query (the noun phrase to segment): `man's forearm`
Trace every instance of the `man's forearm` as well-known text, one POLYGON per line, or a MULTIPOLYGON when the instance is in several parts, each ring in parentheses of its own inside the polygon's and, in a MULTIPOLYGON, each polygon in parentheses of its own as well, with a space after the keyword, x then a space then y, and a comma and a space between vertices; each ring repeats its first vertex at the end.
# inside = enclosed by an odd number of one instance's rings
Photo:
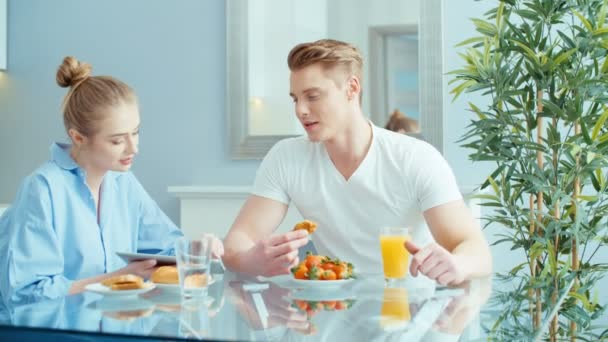
POLYGON ((245 264, 247 260, 244 258, 244 254, 251 249, 254 245, 253 241, 245 234, 240 232, 234 232, 225 239, 224 244, 225 252, 223 260, 227 268, 233 271, 245 273, 247 268, 245 264))
POLYGON ((475 239, 467 240, 458 245, 452 252, 453 255, 459 259, 464 273, 465 279, 469 279, 483 277, 490 275, 492 271, 492 256, 485 240, 482 238, 480 239, 475 239))

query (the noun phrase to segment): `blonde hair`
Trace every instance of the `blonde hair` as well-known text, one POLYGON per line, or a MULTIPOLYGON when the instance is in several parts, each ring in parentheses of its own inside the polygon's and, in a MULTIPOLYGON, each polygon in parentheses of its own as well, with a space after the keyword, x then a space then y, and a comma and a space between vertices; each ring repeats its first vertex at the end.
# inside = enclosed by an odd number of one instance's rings
POLYGON ((121 81, 109 76, 90 76, 92 68, 90 64, 84 63, 71 56, 66 56, 59 67, 55 78, 60 87, 71 87, 63 100, 63 118, 66 131, 73 128, 85 136, 92 136, 97 132, 96 123, 104 119, 109 109, 123 103, 136 103, 137 99, 132 89, 121 81))
MULTIPOLYGON (((287 60, 290 71, 296 71, 311 65, 319 63, 326 69, 341 67, 349 74, 356 76, 359 80, 360 84, 362 84, 363 59, 361 53, 355 46, 345 42, 331 39, 323 39, 312 42, 302 43, 295 46, 290 52, 287 60)), ((359 99, 361 103, 362 91, 359 99)))

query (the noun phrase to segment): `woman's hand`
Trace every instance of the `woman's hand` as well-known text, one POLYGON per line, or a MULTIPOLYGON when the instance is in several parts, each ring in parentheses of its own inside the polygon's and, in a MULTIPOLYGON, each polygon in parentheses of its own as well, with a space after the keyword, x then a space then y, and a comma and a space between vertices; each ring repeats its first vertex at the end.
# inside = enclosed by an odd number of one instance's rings
POLYGON ((117 275, 131 274, 137 275, 144 278, 144 279, 148 279, 152 273, 156 270, 156 265, 157 261, 154 259, 146 259, 148 260, 136 261, 130 263, 126 266, 114 272, 108 274, 109 277, 117 275))
POLYGON ((213 234, 206 233, 202 235, 201 239, 209 239, 211 245, 212 257, 216 259, 221 259, 221 258, 224 254, 224 249, 223 242, 213 234))

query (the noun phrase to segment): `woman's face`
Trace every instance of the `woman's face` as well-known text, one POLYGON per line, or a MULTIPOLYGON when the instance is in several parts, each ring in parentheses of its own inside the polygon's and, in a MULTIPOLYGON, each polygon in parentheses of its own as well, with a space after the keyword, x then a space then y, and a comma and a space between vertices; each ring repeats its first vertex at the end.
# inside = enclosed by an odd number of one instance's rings
POLYGON ((93 136, 87 137, 83 137, 82 143, 79 147, 79 162, 82 162, 86 168, 97 172, 116 171, 120 171, 124 172, 129 170, 132 164, 134 157, 138 152, 140 117, 137 103, 122 103, 109 109, 106 114, 106 118, 97 123, 96 132, 93 136))

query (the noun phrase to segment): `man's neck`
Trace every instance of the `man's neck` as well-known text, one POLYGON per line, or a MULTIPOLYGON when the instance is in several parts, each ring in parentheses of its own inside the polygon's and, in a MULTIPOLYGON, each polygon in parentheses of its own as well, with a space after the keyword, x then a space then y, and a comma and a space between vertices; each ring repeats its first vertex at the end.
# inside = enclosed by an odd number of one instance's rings
POLYGON ((337 136, 330 140, 323 142, 330 158, 340 173, 347 179, 351 176, 365 158, 371 145, 373 134, 371 125, 362 115, 356 115, 350 125, 337 136))

